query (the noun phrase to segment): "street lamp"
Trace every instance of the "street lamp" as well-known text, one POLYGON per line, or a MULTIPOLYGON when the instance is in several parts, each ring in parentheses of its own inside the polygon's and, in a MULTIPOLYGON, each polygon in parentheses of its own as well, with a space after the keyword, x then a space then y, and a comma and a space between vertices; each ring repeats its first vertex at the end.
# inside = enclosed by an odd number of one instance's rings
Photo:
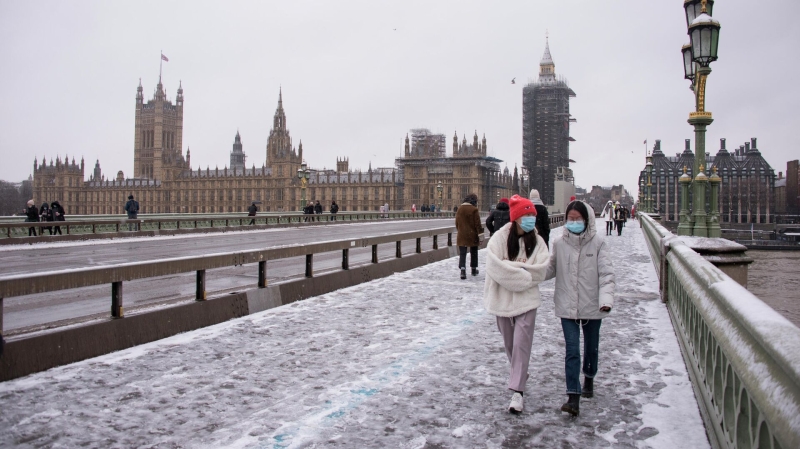
POLYGON ((441 181, 439 181, 437 185, 436 189, 438 193, 438 208, 439 212, 441 210, 443 193, 443 186, 441 181))
POLYGON ((306 190, 310 173, 306 163, 302 161, 301 167, 297 171, 297 176, 300 180, 301 186, 301 211, 305 209, 307 203, 306 198, 306 190))
POLYGON ((647 183, 646 186, 646 212, 650 213, 654 212, 653 208, 652 187, 652 174, 653 168, 652 155, 648 154, 646 158, 647 183))
MULTIPOLYGON (((705 110, 705 89, 708 76, 711 72, 710 63, 718 59, 717 55, 720 24, 711 17, 714 0, 684 0, 684 6, 690 44, 683 46, 681 50, 683 59, 685 78, 691 81, 696 103, 695 111, 690 114, 688 121, 695 129, 695 152, 693 172, 697 177, 691 182, 693 193, 692 210, 688 218, 688 223, 681 223, 678 229, 679 235, 686 235, 720 237, 718 227, 712 226, 713 216, 706 213, 706 188, 710 178, 703 172, 706 166, 705 153, 705 139, 706 127, 713 122, 712 114, 705 110)), ((680 209, 688 211, 688 204, 682 204, 680 209)), ((712 195, 719 189, 712 189, 712 195)), ((715 199, 711 198, 711 204, 715 203, 715 199)))

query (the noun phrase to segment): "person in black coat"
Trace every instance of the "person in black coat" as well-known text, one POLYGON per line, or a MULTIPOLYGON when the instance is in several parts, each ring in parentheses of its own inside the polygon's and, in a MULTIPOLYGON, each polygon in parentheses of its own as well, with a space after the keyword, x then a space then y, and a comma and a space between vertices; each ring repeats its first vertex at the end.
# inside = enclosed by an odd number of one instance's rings
MULTIPOLYGON (((61 222, 65 221, 65 211, 58 201, 51 202, 51 209, 54 221, 57 222, 61 222)), ((62 232, 60 226, 55 226, 54 230, 54 234, 62 235, 62 232)))
POLYGON ((487 228, 490 232, 490 237, 499 229, 510 221, 510 210, 507 198, 501 198, 495 209, 488 216, 485 223, 487 228))
POLYGON ((544 240, 549 249, 549 245, 550 225, 549 214, 546 207, 541 200, 538 190, 534 189, 530 191, 529 198, 534 205, 537 212, 536 228, 538 233, 544 240))
POLYGON ((339 206, 337 204, 335 200, 333 200, 330 207, 330 212, 332 216, 332 220, 335 221, 336 219, 336 214, 337 214, 339 210, 339 206))
POLYGON ((253 217, 250 222, 249 225, 255 225, 255 219, 258 208, 255 203, 256 202, 252 202, 250 206, 248 208, 248 216, 253 217))
MULTIPOLYGON (((53 222, 53 215, 49 205, 47 202, 44 202, 40 208, 39 213, 41 222, 53 222)), ((52 226, 44 226, 40 228, 40 235, 43 235, 44 229, 47 229, 50 235, 54 234, 52 226)))
MULTIPOLYGON (((30 199, 27 203, 27 208, 23 211, 26 216, 26 222, 39 222, 39 212, 35 205, 34 200, 30 199)), ((29 236, 37 236, 36 228, 32 226, 33 227, 29 227, 29 236)))
MULTIPOLYGON (((314 206, 314 214, 319 215, 321 215, 323 211, 323 209, 320 202, 317 200, 314 206)), ((319 221, 321 220, 321 217, 316 217, 316 220, 319 221)))

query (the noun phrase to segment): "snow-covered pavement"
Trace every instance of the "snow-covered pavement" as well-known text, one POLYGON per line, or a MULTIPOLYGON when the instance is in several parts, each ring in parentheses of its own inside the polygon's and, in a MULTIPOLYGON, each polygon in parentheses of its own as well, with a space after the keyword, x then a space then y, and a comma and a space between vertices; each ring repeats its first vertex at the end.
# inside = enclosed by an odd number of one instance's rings
POLYGON ((565 397, 563 335, 552 305, 553 281, 542 284, 543 305, 538 312, 524 414, 516 416, 506 411, 511 394, 506 388, 508 364, 494 318, 482 308, 483 275, 459 281, 455 258, 386 278, 203 329, 0 384, 0 447, 345 447, 349 448, 572 447, 708 447, 705 431, 666 308, 659 300, 656 276, 637 222, 629 223, 621 237, 607 236, 613 254, 618 288, 614 310, 601 328, 600 363, 594 398, 581 400, 581 415, 574 419, 558 411, 565 397))

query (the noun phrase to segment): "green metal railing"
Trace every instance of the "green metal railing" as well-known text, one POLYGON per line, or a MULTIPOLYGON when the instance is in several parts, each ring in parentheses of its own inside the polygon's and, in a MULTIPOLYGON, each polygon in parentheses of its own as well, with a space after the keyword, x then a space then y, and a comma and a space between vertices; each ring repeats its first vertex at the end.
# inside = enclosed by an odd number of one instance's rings
POLYGON ((712 446, 722 448, 745 448, 784 449, 800 447, 800 329, 686 245, 648 215, 640 214, 640 221, 648 248, 659 275, 662 298, 666 302, 694 387, 712 446))

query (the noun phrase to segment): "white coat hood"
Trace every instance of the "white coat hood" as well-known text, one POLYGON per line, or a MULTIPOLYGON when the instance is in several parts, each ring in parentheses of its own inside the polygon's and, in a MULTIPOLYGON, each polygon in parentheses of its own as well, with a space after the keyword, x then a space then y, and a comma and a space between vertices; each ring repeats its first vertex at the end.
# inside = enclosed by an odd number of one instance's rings
POLYGON ((513 221, 498 229, 487 244, 486 276, 484 290, 484 304, 487 311, 494 315, 504 317, 514 317, 539 307, 541 303, 539 285, 544 279, 547 272, 550 257, 544 240, 536 233, 536 246, 530 257, 526 257, 523 242, 517 260, 508 260, 506 243, 513 221))

